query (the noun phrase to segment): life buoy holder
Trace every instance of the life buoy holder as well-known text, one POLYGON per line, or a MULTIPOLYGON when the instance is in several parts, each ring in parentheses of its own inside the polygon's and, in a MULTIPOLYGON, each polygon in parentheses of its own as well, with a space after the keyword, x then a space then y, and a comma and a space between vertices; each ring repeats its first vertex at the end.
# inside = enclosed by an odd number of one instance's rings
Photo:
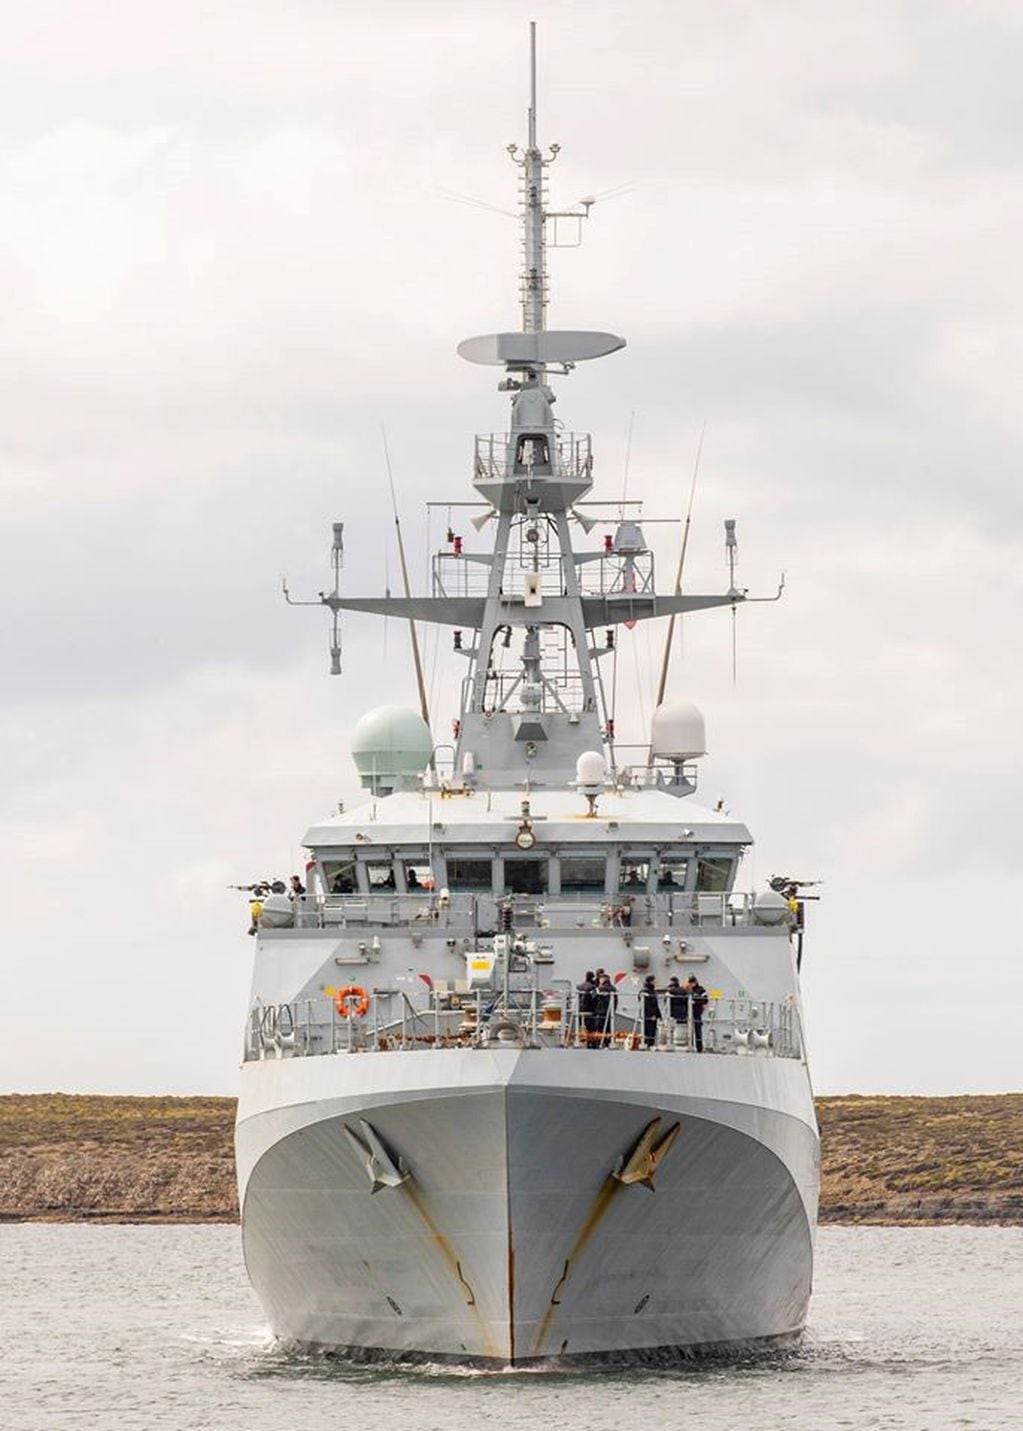
POLYGON ((338 990, 335 996, 335 1007, 339 1016, 344 1019, 365 1017, 369 1009, 370 1002, 367 993, 360 985, 348 985, 338 990))

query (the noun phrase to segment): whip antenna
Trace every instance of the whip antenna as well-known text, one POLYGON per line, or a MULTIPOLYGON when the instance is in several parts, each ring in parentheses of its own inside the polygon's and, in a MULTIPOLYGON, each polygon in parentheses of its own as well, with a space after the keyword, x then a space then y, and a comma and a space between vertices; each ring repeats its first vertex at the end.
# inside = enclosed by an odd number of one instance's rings
MULTIPOLYGON (((397 506, 394 482, 385 428, 381 425, 381 433, 396 532, 399 558, 405 597, 410 600, 411 592, 400 520, 397 506)), ((410 637, 422 717, 425 723, 430 727, 430 718, 423 671, 417 634, 414 620, 410 616, 409 621, 410 637)))
MULTIPOLYGON (((703 421, 696 454, 683 530, 683 534, 674 589, 674 596, 680 595, 697 480, 699 470, 707 421, 703 421)), ((673 612, 669 619, 654 710, 662 704, 665 692, 676 619, 673 612)))
POLYGON ((623 470, 623 482, 622 499, 619 511, 619 522, 625 522, 625 506, 627 498, 635 415, 635 411, 631 411, 628 425, 623 470))

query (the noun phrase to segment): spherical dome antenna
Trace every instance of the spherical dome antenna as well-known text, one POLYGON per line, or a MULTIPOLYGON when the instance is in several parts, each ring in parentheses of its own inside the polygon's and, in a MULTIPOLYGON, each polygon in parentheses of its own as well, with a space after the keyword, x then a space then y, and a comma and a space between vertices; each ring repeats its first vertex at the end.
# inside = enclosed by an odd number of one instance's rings
POLYGON ((694 704, 681 700, 675 700, 659 705, 653 715, 651 733, 651 757, 680 762, 699 758, 706 754, 705 720, 702 713, 694 704))
POLYGON ((351 752, 363 786, 378 794, 386 794, 396 789, 411 785, 429 764, 433 750, 432 734, 421 715, 410 709, 387 704, 367 712, 357 723, 351 736, 351 752))
POLYGON ((604 787, 606 776, 605 762, 602 753, 598 751, 585 751, 578 757, 576 765, 576 786, 583 790, 592 787, 598 794, 604 787))

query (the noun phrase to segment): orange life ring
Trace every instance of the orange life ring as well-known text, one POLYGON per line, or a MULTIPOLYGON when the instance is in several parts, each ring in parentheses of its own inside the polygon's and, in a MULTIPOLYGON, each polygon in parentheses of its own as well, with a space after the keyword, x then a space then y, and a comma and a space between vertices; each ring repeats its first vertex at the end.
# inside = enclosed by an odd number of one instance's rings
POLYGON ((362 987, 357 985, 349 985, 338 990, 335 997, 335 1007, 339 1016, 346 1019, 354 1017, 363 1018, 368 1012, 370 1003, 368 995, 362 987))

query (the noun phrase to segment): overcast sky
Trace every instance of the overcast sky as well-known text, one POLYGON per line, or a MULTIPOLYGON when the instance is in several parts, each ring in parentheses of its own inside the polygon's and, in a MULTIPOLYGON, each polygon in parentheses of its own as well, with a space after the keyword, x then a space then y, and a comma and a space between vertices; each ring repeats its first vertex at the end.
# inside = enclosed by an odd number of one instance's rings
MULTIPOLYGON (((4 4, 0 69, 0 441, 3 921, 1 1090, 233 1093, 250 975, 244 901, 225 886, 297 868, 307 825, 357 794, 347 735, 363 710, 388 699, 415 704, 405 632, 366 617, 346 621, 344 678, 328 678, 325 614, 285 607, 279 577, 310 596, 326 584, 330 521, 346 520, 348 591, 376 594, 397 577, 380 432, 385 424, 418 586, 443 531, 425 501, 470 497, 471 436, 507 423, 492 371, 460 363, 454 345, 466 335, 518 326, 515 220, 444 197, 445 190, 513 210, 517 179, 503 146, 525 136, 527 12, 441 0, 4 4)), ((550 324, 622 332, 629 348, 560 382, 558 414, 571 429, 594 432, 598 497, 620 497, 632 414, 628 491, 658 517, 683 509, 700 428, 707 423, 686 579, 694 590, 726 587, 721 519, 738 518, 741 584, 768 595, 786 571, 783 602, 741 611, 735 686, 726 612, 689 621, 672 688, 705 709, 710 747, 699 799, 723 798, 758 840, 743 882, 784 873, 825 881, 810 917, 805 979, 817 1090, 949 1093, 1020 1088, 1021 671, 1023 368, 1023 11, 1017 3, 546 0, 540 21, 540 135, 564 146, 550 177, 556 202, 630 187, 594 207, 582 249, 552 255, 550 324)), ((619 735, 643 740, 662 635, 639 626, 620 648, 636 696, 618 708, 619 735)), ((445 639, 427 648, 438 740, 453 718, 445 639)), ((669 588, 676 556, 670 527, 649 528, 669 588)))

